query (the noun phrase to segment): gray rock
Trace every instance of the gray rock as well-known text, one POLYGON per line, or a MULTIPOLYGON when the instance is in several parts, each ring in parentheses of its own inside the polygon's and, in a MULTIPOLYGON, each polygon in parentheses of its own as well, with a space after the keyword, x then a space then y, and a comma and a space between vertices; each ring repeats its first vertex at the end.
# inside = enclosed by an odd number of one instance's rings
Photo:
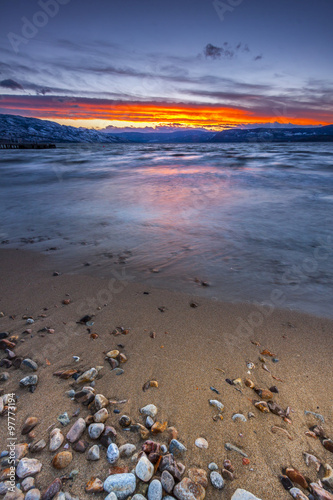
POLYGON ((25 500, 40 500, 41 496, 41 494, 40 490, 34 488, 30 490, 26 493, 25 500))
MULTIPOLYGON (((132 500, 146 500, 146 497, 139 493, 136 493, 132 498, 132 500)), ((107 499, 104 499, 106 500, 108 499, 109 500, 107 496, 107 499)))
POLYGON ((134 454, 136 450, 136 446, 132 444, 128 443, 127 443, 119 447, 120 458, 121 457, 129 457, 134 454))
POLYGON ((42 463, 39 460, 35 459, 23 458, 19 461, 16 471, 16 475, 21 479, 23 479, 29 476, 32 476, 36 474, 41 471, 42 467, 42 463))
POLYGON ((157 415, 157 411, 158 411, 156 406, 152 404, 149 404, 142 408, 141 407, 140 413, 144 415, 149 416, 153 418, 157 415))
POLYGON ((72 443, 73 443, 79 439, 83 433, 86 428, 86 424, 83 418, 79 418, 74 424, 69 431, 66 436, 68 441, 72 443))
POLYGON ((119 458, 119 451, 118 446, 114 443, 112 443, 108 446, 107 451, 107 459, 110 464, 112 464, 116 463, 119 458))
POLYGON ((35 478, 33 477, 27 477, 21 482, 21 486, 24 492, 26 492, 31 489, 34 488, 35 484, 35 478))
POLYGON ((164 470, 161 475, 161 483, 163 488, 167 493, 171 493, 173 490, 175 483, 175 481, 172 475, 166 470, 164 470))
POLYGON ((69 495, 69 497, 66 497, 66 494, 63 492, 58 492, 54 498, 52 499, 55 500, 65 500, 73 498, 69 495))
POLYGON ((210 474, 210 479, 213 486, 217 489, 222 490, 224 486, 224 481, 220 473, 216 471, 212 471, 210 474))
MULTIPOLYGON (((105 499, 106 500, 117 500, 117 497, 115 493, 114 492, 110 492, 112 493, 109 493, 105 499)), ((133 500, 134 497, 132 497, 132 500, 133 500)))
POLYGON ((177 440, 176 439, 172 439, 169 445, 169 451, 175 456, 179 456, 184 454, 187 450, 185 446, 177 440))
POLYGON ((24 500, 24 495, 22 491, 15 486, 14 491, 7 491, 7 492, 3 500, 24 500))
POLYGON ((97 439, 100 437, 104 430, 105 426, 103 423, 92 423, 94 424, 90 424, 88 428, 88 433, 91 439, 97 439))
POLYGON ((37 371, 38 369, 38 367, 37 363, 29 358, 27 358, 23 360, 21 364, 21 368, 25 370, 32 371, 37 371))
POLYGON ((188 478, 184 478, 181 482, 176 485, 173 491, 175 497, 179 500, 203 500, 205 497, 205 490, 201 484, 194 482, 188 478))
POLYGON ((95 461, 100 459, 100 450, 98 445, 93 445, 88 451, 87 458, 88 460, 95 461))
POLYGON ((67 412, 64 412, 64 413, 58 416, 57 419, 60 423, 64 426, 68 425, 70 422, 70 420, 67 412))
POLYGON ((52 430, 50 434, 50 439, 49 450, 52 451, 56 451, 62 444, 64 440, 64 436, 61 432, 59 428, 56 428, 52 430))
POLYGON ((0 375, 0 382, 3 382, 8 380, 9 378, 9 373, 7 372, 2 372, 0 375))
POLYGON ((152 477, 154 473, 154 468, 153 464, 149 461, 146 455, 143 455, 140 459, 136 466, 135 471, 136 475, 140 480, 144 482, 148 482, 152 477))
POLYGON ((120 368, 115 368, 113 371, 114 374, 118 376, 123 374, 124 372, 124 370, 120 368))
POLYGON ((148 500, 161 500, 163 495, 161 482, 157 479, 154 479, 150 484, 148 490, 148 500))
POLYGON ((218 470, 218 467, 216 463, 212 462, 208 465, 208 469, 212 471, 214 471, 218 470))
POLYGON ((175 497, 168 495, 167 495, 163 497, 163 500, 175 500, 175 497))
POLYGON ((164 444, 162 444, 160 450, 162 454, 166 454, 168 450, 167 446, 164 444))
POLYGON ((232 500, 261 500, 249 492, 243 489, 237 489, 233 495, 231 499, 232 500))
POLYGON ((136 488, 136 478, 134 474, 130 473, 125 473, 121 474, 116 474, 108 476, 104 483, 104 490, 109 493, 114 492, 116 495, 118 500, 125 500, 129 496, 133 494, 136 488))
POLYGON ((147 416, 145 426, 149 429, 153 426, 154 422, 155 421, 151 418, 153 417, 147 416))
POLYGON ((11 485, 11 482, 9 481, 3 481, 5 482, 0 482, 0 495, 5 495, 8 489, 11 485))
POLYGON ((29 375, 31 376, 27 376, 20 380, 20 386, 23 387, 28 387, 37 385, 38 381, 38 376, 36 375, 29 375))

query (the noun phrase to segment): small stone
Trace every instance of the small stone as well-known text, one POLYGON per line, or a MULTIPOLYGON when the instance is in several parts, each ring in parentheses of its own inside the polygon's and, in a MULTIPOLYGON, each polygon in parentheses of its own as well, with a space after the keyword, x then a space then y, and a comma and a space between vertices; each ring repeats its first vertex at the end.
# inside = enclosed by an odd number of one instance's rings
POLYGON ((120 353, 118 357, 118 359, 120 363, 124 363, 128 361, 128 359, 126 355, 122 353, 120 353))
POLYGON ((24 492, 26 492, 31 489, 34 488, 35 484, 35 478, 33 477, 27 477, 21 482, 21 486, 24 492))
POLYGON ((149 484, 148 493, 148 500, 161 500, 163 495, 161 482, 157 479, 155 479, 149 484))
POLYGON ((106 408, 103 408, 101 409, 95 413, 93 417, 95 422, 98 423, 103 423, 108 419, 109 415, 108 410, 107 412, 106 408))
POLYGON ((210 474, 210 480, 214 488, 221 490, 223 489, 224 485, 224 481, 220 473, 216 471, 212 471, 210 474))
POLYGON ((113 370, 119 366, 119 361, 115 359, 111 358, 107 358, 107 360, 110 365, 112 370, 113 370))
POLYGON ((86 428, 86 424, 83 418, 79 418, 74 424, 69 431, 66 436, 68 441, 72 443, 73 443, 79 439, 83 433, 86 428))
POLYGON ((151 432, 154 434, 157 434, 162 433, 166 430, 167 426, 167 422, 165 421, 163 424, 159 422, 155 422, 151 428, 151 432))
POLYGON ((87 459, 92 461, 96 461, 100 459, 100 450, 98 445, 93 445, 89 450, 87 455, 87 459))
POLYGON ((46 441, 43 439, 41 439, 37 441, 37 442, 30 446, 30 449, 31 453, 36 453, 40 451, 46 447, 46 441))
POLYGON ((122 415, 119 420, 119 423, 121 427, 125 428, 130 426, 132 421, 130 417, 126 415, 122 415))
POLYGON ((195 445, 199 448, 203 449, 207 449, 208 447, 208 443, 206 439, 202 438, 197 438, 195 442, 195 445))
POLYGON ((57 469, 62 469, 67 467, 71 462, 73 458, 72 453, 69 451, 62 451, 55 455, 52 461, 52 466, 57 469))
POLYGON ((216 463, 212 462, 208 465, 208 469, 212 471, 214 471, 218 470, 218 467, 216 463))
POLYGON ((134 452, 135 454, 136 449, 136 446, 132 444, 128 443, 127 443, 119 447, 119 449, 120 457, 127 457, 125 458, 132 456, 134 452))
POLYGON ((72 445, 72 449, 80 453, 85 453, 89 445, 90 444, 86 441, 82 440, 79 440, 73 444, 72 445))
POLYGON ((179 500, 203 500, 205 496, 205 489, 199 484, 194 482, 188 478, 184 478, 180 483, 176 485, 173 491, 175 497, 179 500))
MULTIPOLYGON (((115 493, 114 492, 110 492, 112 493, 109 493, 105 499, 106 500, 117 500, 117 497, 115 493)), ((132 498, 132 500, 134 499, 136 495, 135 494, 132 498)))
POLYGON ((38 367, 37 363, 29 358, 27 358, 23 360, 21 364, 21 368, 25 370, 32 371, 37 371, 38 369, 38 367))
POLYGON ((88 370, 81 375, 76 381, 76 383, 81 384, 81 383, 92 382, 97 377, 98 373, 98 372, 96 368, 90 368, 92 369, 88 370))
POLYGON ((57 419, 60 423, 64 426, 68 425, 70 422, 70 420, 67 412, 64 412, 64 413, 58 416, 57 419))
POLYGON ((3 500, 22 500, 24 499, 24 495, 20 489, 19 489, 15 486, 14 488, 10 490, 8 489, 6 494, 3 500))
POLYGON ((103 432, 105 427, 103 423, 95 423, 88 426, 88 433, 91 439, 98 439, 101 435, 103 432))
POLYGON ((176 439, 172 439, 169 445, 169 451, 175 456, 179 456, 184 454, 187 450, 185 446, 177 440, 176 439))
MULTIPOLYGON (((136 493, 132 498, 132 500, 146 500, 146 497, 139 493, 136 493)), ((112 500, 108 498, 110 497, 109 496, 104 500, 112 500)), ((164 498, 166 498, 165 496, 164 498)))
POLYGON ((20 386, 23 387, 27 387, 36 386, 38 382, 38 376, 36 375, 29 375, 31 376, 24 377, 24 378, 20 380, 20 386))
POLYGON ((145 424, 145 425, 149 430, 154 424, 154 420, 151 418, 153 417, 147 416, 145 424))
POLYGON ((116 368, 113 370, 116 375, 118 376, 123 374, 124 372, 124 370, 119 368, 116 368))
POLYGON ((117 495, 117 500, 125 500, 129 496, 133 494, 136 488, 136 478, 134 474, 130 473, 126 473, 122 474, 117 474, 108 476, 104 483, 104 490, 109 493, 113 492, 117 495))
POLYGON ((40 500, 41 496, 41 492, 36 488, 32 488, 34 489, 29 490, 25 497, 25 500, 40 500))
POLYGON ((35 459, 24 458, 19 461, 16 471, 16 474, 20 479, 24 479, 25 477, 32 476, 36 474, 41 471, 42 467, 42 463, 39 460, 35 459))
POLYGON ((56 428, 52 430, 50 434, 50 439, 49 450, 52 451, 52 452, 57 450, 62 444, 64 440, 64 436, 61 432, 59 428, 56 428))
POLYGON ((4 382, 8 380, 9 378, 9 373, 7 372, 2 372, 0 375, 0 382, 4 382))
POLYGON ((109 403, 109 401, 105 396, 101 394, 97 394, 95 397, 95 398, 94 402, 97 410, 101 410, 103 408, 107 407, 109 403))
POLYGON ((99 493, 103 492, 104 488, 103 487, 103 483, 99 478, 93 477, 92 477, 85 487, 85 491, 88 493, 99 493))
POLYGON ((231 471, 226 469, 222 469, 222 472, 221 472, 223 479, 230 480, 230 481, 234 480, 234 476, 232 472, 231 471))
POLYGON ((150 404, 140 409, 140 413, 153 418, 157 415, 157 411, 158 411, 156 406, 152 404, 150 404))
POLYGON ((106 448, 108 448, 109 445, 116 440, 117 434, 116 430, 111 426, 105 426, 105 429, 101 437, 100 438, 100 443, 106 448))
POLYGON ((188 474, 189 478, 194 482, 200 484, 205 490, 208 486, 208 480, 206 471, 202 469, 196 468, 191 468, 193 469, 189 469, 188 474))
POLYGON ((107 459, 110 464, 112 464, 116 463, 119 458, 119 451, 118 447, 115 443, 111 443, 108 447, 107 452, 107 459))
POLYGON ((168 450, 167 446, 163 444, 162 443, 160 451, 162 454, 166 454, 168 450))
POLYGON ((43 493, 42 498, 44 500, 52 500, 55 496, 62 488, 62 481, 58 478, 56 478, 43 493))
POLYGON ((120 353, 119 354, 119 350, 111 350, 113 351, 109 351, 106 355, 108 358, 112 358, 114 359, 118 357, 120 353))
POLYGON ((29 445, 26 443, 22 443, 15 445, 15 460, 20 460, 28 454, 29 449, 29 445))
POLYGON ((39 422, 37 418, 35 417, 28 417, 24 423, 22 429, 21 434, 24 435, 28 434, 39 422))
POLYGON ((231 500, 261 500, 249 492, 243 489, 237 489, 236 491, 231 498, 231 500))
POLYGON ((140 459, 136 466, 135 472, 137 477, 142 481, 144 482, 148 482, 152 477, 154 473, 154 468, 153 464, 149 461, 147 457, 145 455, 140 458, 140 459))
POLYGON ((175 483, 175 481, 172 475, 166 470, 164 470, 161 475, 161 483, 164 490, 168 493, 172 493, 175 483))

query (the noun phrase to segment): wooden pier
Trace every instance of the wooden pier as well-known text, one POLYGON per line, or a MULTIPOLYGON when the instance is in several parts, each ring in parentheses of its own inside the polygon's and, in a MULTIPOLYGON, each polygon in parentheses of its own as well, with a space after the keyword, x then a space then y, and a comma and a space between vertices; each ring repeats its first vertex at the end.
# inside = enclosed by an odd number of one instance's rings
POLYGON ((1 143, 0 141, 0 149, 47 149, 56 148, 56 145, 51 143, 1 143))

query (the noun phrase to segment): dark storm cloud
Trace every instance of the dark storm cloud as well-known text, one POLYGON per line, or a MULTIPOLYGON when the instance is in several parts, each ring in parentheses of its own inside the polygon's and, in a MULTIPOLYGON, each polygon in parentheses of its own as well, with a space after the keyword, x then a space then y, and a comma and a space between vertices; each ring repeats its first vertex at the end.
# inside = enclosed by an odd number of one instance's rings
POLYGON ((23 87, 17 82, 11 79, 6 79, 1 81, 0 82, 0 87, 1 87, 13 90, 23 90, 23 87))

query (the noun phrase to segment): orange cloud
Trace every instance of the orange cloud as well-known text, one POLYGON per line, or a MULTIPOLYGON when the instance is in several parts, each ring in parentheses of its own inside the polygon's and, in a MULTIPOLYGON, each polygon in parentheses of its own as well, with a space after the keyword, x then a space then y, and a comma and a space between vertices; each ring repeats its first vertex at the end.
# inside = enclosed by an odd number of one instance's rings
POLYGON ((257 122, 266 123, 277 121, 284 123, 290 122, 301 125, 320 124, 328 124, 333 122, 332 113, 319 110, 307 111, 301 108, 285 116, 279 116, 268 109, 248 109, 244 107, 213 105, 208 104, 157 102, 139 102, 113 101, 105 99, 75 98, 66 97, 5 95, 0 97, 0 112, 15 114, 57 121, 77 120, 79 125, 79 120, 109 121, 120 126, 125 122, 138 126, 143 123, 155 126, 165 125, 187 127, 202 127, 218 129, 227 128, 241 124, 252 124, 257 122))

